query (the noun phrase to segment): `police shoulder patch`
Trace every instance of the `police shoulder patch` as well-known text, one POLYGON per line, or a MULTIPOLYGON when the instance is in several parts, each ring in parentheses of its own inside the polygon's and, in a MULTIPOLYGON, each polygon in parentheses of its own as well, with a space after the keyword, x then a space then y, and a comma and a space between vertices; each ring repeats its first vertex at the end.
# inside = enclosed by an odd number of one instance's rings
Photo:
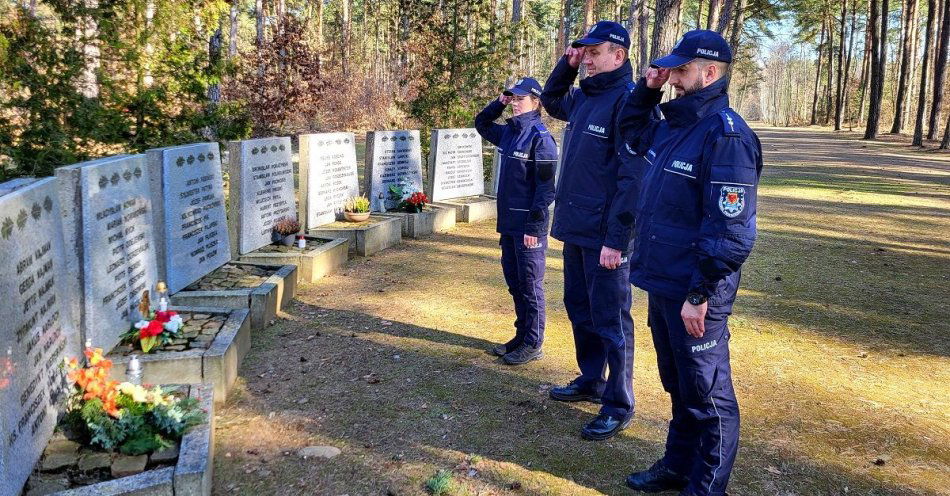
POLYGON ((740 136, 740 132, 736 128, 737 123, 735 118, 733 116, 731 109, 727 108, 719 112, 721 118, 723 123, 723 127, 724 135, 729 136, 740 136))
POLYGON ((718 203, 720 211, 727 217, 732 218, 737 217, 744 209, 746 201, 746 192, 744 186, 728 185, 722 185, 720 190, 719 201, 718 203))

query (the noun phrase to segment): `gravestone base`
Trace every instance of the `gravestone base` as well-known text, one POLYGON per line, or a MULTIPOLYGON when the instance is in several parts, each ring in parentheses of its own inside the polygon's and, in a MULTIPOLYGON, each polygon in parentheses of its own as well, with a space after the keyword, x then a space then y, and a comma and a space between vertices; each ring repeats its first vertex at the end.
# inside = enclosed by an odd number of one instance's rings
POLYGON ((297 265, 297 282, 313 283, 324 276, 334 273, 348 261, 350 240, 343 238, 323 238, 311 236, 305 236, 307 247, 302 249, 293 246, 271 245, 240 256, 239 261, 273 265, 297 265))
POLYGON ((250 313, 251 331, 260 330, 270 321, 276 318, 277 311, 284 308, 296 295, 297 269, 294 265, 270 265, 242 262, 229 262, 181 291, 170 296, 171 305, 189 307, 210 307, 226 309, 249 309, 250 313), (270 272, 268 277, 258 277, 248 284, 227 276, 229 272, 244 270, 253 270, 254 267, 270 272))
POLYGON ((472 223, 484 220, 495 219, 497 216, 497 198, 485 195, 478 195, 434 202, 435 205, 454 207, 456 210, 456 222, 472 223))
POLYGON ((415 239, 430 235, 436 232, 444 232, 454 227, 456 223, 456 209, 445 206, 431 205, 427 205, 422 212, 415 213, 399 212, 387 212, 381 215, 390 216, 400 218, 402 222, 402 236, 415 239))
POLYGON ((349 240, 349 252, 362 256, 369 256, 382 250, 401 243, 402 239, 402 224, 401 219, 384 215, 372 214, 369 219, 363 222, 355 222, 339 221, 317 227, 308 231, 309 235, 321 237, 342 238, 349 240))
MULTIPOLYGON (((179 454, 174 465, 151 469, 134 475, 51 493, 57 496, 76 496, 121 495, 125 496, 142 495, 191 496, 206 496, 211 494, 212 484, 212 469, 214 442, 214 394, 211 384, 200 384, 188 386, 179 386, 179 390, 186 389, 188 396, 198 399, 200 407, 208 413, 206 422, 194 427, 184 434, 179 445, 179 454)), ((44 494, 32 478, 25 494, 44 494)))
POLYGON ((186 320, 180 334, 186 335, 197 333, 185 349, 177 350, 181 345, 166 345, 147 354, 131 351, 131 347, 122 344, 107 356, 113 363, 111 378, 121 381, 125 380, 127 366, 132 353, 136 353, 142 366, 142 382, 154 384, 168 383, 201 384, 213 384, 215 401, 222 403, 226 401, 228 393, 236 380, 239 368, 250 347, 251 326, 248 309, 227 310, 218 308, 184 307, 171 307, 186 320), (202 317, 211 317, 207 319, 195 320, 202 317))

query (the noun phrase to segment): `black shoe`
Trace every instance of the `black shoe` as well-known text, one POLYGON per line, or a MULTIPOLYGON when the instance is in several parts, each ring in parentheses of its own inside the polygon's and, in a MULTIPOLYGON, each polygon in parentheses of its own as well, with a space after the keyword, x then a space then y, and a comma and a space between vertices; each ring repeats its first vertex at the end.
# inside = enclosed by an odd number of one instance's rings
POLYGON ((490 350, 491 354, 495 355, 500 357, 505 355, 508 351, 506 345, 507 344, 499 344, 494 346, 490 350))
POLYGON ((568 402, 587 401, 599 404, 601 403, 601 397, 590 391, 582 389, 577 383, 579 378, 572 381, 565 386, 552 387, 549 392, 549 396, 555 400, 568 402))
POLYGON ((517 365, 526 363, 543 357, 543 352, 540 346, 535 348, 523 344, 512 351, 503 356, 503 361, 509 365, 517 365))
POLYGON ((678 474, 670 470, 658 460, 647 470, 630 474, 626 479, 627 486, 638 491, 649 492, 658 492, 684 489, 688 483, 688 478, 678 474))
POLYGON ((628 426, 633 417, 632 413, 625 417, 619 418, 609 414, 600 413, 582 429, 581 434, 583 439, 596 441, 609 439, 628 426))

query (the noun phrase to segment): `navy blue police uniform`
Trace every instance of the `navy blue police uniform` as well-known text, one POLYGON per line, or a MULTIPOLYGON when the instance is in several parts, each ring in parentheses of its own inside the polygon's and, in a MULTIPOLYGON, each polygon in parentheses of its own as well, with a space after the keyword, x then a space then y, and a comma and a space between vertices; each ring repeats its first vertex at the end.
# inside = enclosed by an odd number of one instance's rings
MULTIPOLYGON (((475 127, 482 137, 498 147, 501 158, 498 170, 497 215, 497 231, 500 235, 501 259, 504 277, 514 301, 516 336, 503 346, 508 353, 522 345, 538 350, 543 344, 545 325, 545 296, 543 284, 549 220, 549 207, 554 198, 554 174, 558 153, 555 141, 540 119, 540 112, 536 110, 511 117, 503 124, 495 124, 506 106, 497 99, 487 105, 475 118, 475 127), (524 235, 538 237, 538 244, 534 247, 525 247, 524 235)), ((531 78, 523 78, 513 87, 505 91, 506 95, 541 95, 540 83, 531 78)))
MULTIPOLYGON (((756 194, 763 158, 759 139, 740 116, 730 108, 725 77, 702 89, 658 106, 664 117, 661 121, 653 111, 661 98, 661 91, 648 88, 643 79, 625 104, 620 124, 628 145, 643 158, 645 166, 638 201, 627 201, 628 207, 636 206, 636 231, 629 281, 648 292, 648 314, 663 388, 671 395, 673 412, 664 457, 650 469, 683 487, 683 496, 724 495, 738 449, 739 413, 731 376, 728 321, 739 285, 741 266, 751 251, 756 235, 756 194), (698 339, 688 334, 680 313, 687 299, 693 304, 708 300, 704 335, 698 339)), ((699 30, 686 33, 671 55, 653 62, 660 68, 677 68, 697 57, 731 63, 730 46, 715 32, 699 30)), ((637 479, 644 472, 628 477, 630 487, 636 487, 637 479)))
MULTIPOLYGON (((633 380, 633 323, 630 312, 631 289, 628 283, 630 243, 633 227, 633 217, 613 214, 619 184, 631 189, 637 178, 629 161, 633 157, 617 148, 622 145, 616 118, 622 102, 633 89, 632 70, 628 60, 620 68, 582 79, 578 87, 572 86, 579 70, 570 66, 565 55, 558 63, 547 81, 541 96, 542 104, 552 117, 569 122, 566 129, 556 196, 552 236, 564 242, 564 304, 573 329, 577 360, 581 375, 566 387, 583 393, 583 397, 602 402, 601 415, 609 415, 627 424, 634 411, 633 380), (604 246, 620 251, 622 264, 614 270, 599 265, 601 250, 604 246)), ((608 41, 629 48, 627 31, 617 23, 602 20, 572 46, 597 45, 608 41)), ((557 387, 551 391, 552 398, 570 400, 559 396, 557 387)), ((592 440, 585 429, 583 436, 592 440)))

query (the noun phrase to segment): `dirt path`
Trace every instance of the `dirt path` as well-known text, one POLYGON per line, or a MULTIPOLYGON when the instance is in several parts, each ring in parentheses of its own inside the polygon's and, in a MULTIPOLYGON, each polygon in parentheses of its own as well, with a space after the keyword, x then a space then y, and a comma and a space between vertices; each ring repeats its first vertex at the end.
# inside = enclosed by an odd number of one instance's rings
MULTIPOLYGON (((456 494, 633 494, 622 485, 625 474, 648 465, 661 454, 670 402, 661 389, 645 320, 644 293, 635 293, 637 417, 631 428, 610 442, 592 443, 579 440, 578 429, 596 411, 591 405, 568 405, 547 400, 547 388, 575 377, 572 337, 562 304, 561 243, 551 242, 546 285, 549 316, 545 359, 520 368, 507 368, 483 351, 491 344, 509 338, 513 316, 498 262, 499 251, 492 223, 482 223, 400 246, 370 258, 351 261, 345 271, 302 289, 285 319, 255 336, 234 400, 218 412, 214 487, 217 494, 424 495, 426 482, 440 470, 448 470, 456 494), (335 445, 343 454, 329 460, 301 459, 295 451, 309 445, 335 445)), ((760 199, 760 238, 744 274, 743 287, 732 322, 735 380, 743 415, 742 447, 730 490, 732 495, 876 495, 947 494, 950 483, 950 343, 946 297, 950 270, 950 156, 919 153, 891 144, 869 144, 814 131, 761 129, 767 163, 760 199)))

